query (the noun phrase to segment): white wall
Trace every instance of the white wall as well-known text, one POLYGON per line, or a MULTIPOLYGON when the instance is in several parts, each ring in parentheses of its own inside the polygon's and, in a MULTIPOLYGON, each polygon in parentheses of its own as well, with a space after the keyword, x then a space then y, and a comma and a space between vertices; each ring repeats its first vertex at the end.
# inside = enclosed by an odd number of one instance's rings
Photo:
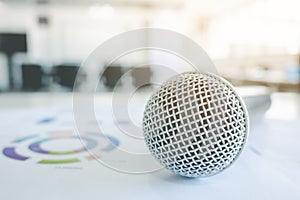
MULTIPOLYGON (((166 28, 178 31, 185 34, 189 35, 192 24, 187 16, 179 15, 182 10, 177 10, 169 15, 163 10, 151 10, 134 8, 118 7, 114 8, 114 13, 110 16, 104 16, 91 13, 91 7, 87 6, 53 5, 42 6, 32 5, 18 5, 10 4, 0 8, 0 32, 26 32, 28 35, 28 50, 27 58, 22 57, 30 62, 43 63, 45 67, 50 66, 56 63, 71 62, 81 62, 99 45, 107 39, 115 35, 126 31, 149 26, 152 27, 166 28), (38 24, 38 15, 49 17, 49 26, 42 26, 38 24), (177 18, 173 19, 174 15, 177 18)), ((138 59, 144 59, 146 56, 129 56, 127 60, 126 57, 121 61, 125 62, 138 63, 138 59)), ((154 61, 159 60, 161 56, 166 60, 164 55, 153 54, 151 57, 154 61)), ((169 65, 173 64, 172 59, 168 59, 169 65)), ((183 65, 176 61, 178 66, 183 65)), ((140 63, 146 63, 141 60, 140 63)))
MULTIPOLYGON (((34 5, 28 5, 24 4, 20 5, 8 4, 0 6, 0 32, 26 32, 28 35, 28 53, 26 58, 22 57, 27 61, 42 63, 46 67, 56 63, 69 62, 82 62, 88 56, 90 52, 107 39, 115 35, 125 31, 146 26, 142 11, 126 9, 121 10, 116 8, 112 16, 96 16, 92 14, 89 6, 80 6, 56 5, 47 5, 46 7, 34 5), (49 26, 40 26, 38 23, 38 15, 49 17, 49 26)), ((5 72, 6 69, 4 57, 0 57, 0 62, 2 65, 1 72, 5 72)), ((6 81, 0 81, 0 89, 6 88, 8 83, 6 81)), ((6 80, 6 73, 0 73, 0 80, 6 80)))
MULTIPOLYGON (((254 56, 272 53, 285 55, 298 53, 300 42, 300 30, 299 26, 300 16, 296 5, 283 2, 279 4, 274 1, 260 1, 251 4, 247 7, 220 15, 213 18, 202 16, 196 12, 199 8, 195 8, 193 13, 184 8, 178 9, 143 9, 136 7, 115 7, 113 15, 105 16, 91 13, 91 8, 87 6, 72 6, 68 4, 39 6, 31 4, 0 4, 0 32, 27 32, 29 50, 27 59, 32 62, 43 63, 46 67, 57 63, 68 62, 82 62, 93 49, 109 38, 124 31, 145 27, 156 27, 170 29, 184 34, 194 40, 205 49, 212 58, 225 59, 230 59, 235 57, 254 56), (36 18, 40 15, 49 17, 49 26, 45 27, 39 25, 36 18)), ((167 63, 171 65, 186 65, 167 55, 152 54, 150 56, 153 61, 167 63)), ((0 89, 7 86, 5 67, 0 68, 0 89)), ((124 62, 135 61, 143 56, 123 58, 124 62)), ((0 65, 5 65, 5 60, 0 58, 0 65)))

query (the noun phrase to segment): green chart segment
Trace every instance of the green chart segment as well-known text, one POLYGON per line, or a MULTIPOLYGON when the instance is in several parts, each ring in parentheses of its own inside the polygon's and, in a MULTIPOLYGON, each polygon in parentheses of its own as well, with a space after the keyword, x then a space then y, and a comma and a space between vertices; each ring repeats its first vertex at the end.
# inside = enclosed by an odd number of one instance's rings
POLYGON ((41 160, 37 163, 42 164, 59 164, 74 163, 79 162, 81 161, 77 158, 71 158, 67 159, 60 159, 58 160, 46 159, 41 160))

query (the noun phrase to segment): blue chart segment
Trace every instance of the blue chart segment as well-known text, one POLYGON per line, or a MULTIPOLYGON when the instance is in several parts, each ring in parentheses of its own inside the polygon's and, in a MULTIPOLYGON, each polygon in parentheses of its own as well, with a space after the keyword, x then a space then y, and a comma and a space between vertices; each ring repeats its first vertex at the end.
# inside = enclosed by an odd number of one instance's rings
MULTIPOLYGON (((37 154, 55 156, 55 159, 51 158, 51 159, 47 158, 41 159, 36 163, 43 164, 60 164, 73 163, 80 162, 82 159, 74 156, 76 155, 81 156, 83 155, 78 153, 83 153, 98 147, 102 152, 107 152, 112 151, 119 145, 119 141, 116 137, 100 134, 89 134, 86 136, 75 136, 72 131, 63 131, 58 131, 49 133, 45 136, 39 135, 31 135, 13 140, 9 147, 4 147, 2 151, 3 155, 7 157, 15 160, 24 161, 29 159, 37 154), (82 146, 83 147, 65 151, 53 150, 49 150, 43 149, 42 144, 49 142, 55 142, 62 139, 67 140, 77 140, 81 142, 82 146), (36 153, 30 156, 22 155, 15 150, 24 142, 33 141, 29 144, 25 144, 31 152, 36 153), (98 142, 99 138, 103 140, 104 137, 108 141, 106 146, 100 147, 98 142), (73 155, 72 157, 68 158, 62 157, 64 158, 59 157, 62 155, 73 155)), ((87 160, 91 160, 97 158, 97 156, 90 155, 86 155, 82 157, 87 160)), ((98 153, 101 154, 101 152, 98 153)))
POLYGON ((15 139, 15 140, 11 142, 13 143, 19 143, 30 139, 38 137, 38 135, 31 135, 24 137, 15 139))
POLYGON ((56 120, 55 119, 54 117, 47 117, 42 119, 41 119, 37 121, 37 124, 45 124, 50 123, 56 120))

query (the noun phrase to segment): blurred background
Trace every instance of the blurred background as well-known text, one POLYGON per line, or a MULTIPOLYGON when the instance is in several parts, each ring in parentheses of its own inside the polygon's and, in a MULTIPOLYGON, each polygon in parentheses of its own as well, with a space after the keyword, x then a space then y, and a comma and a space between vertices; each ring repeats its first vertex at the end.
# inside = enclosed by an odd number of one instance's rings
MULTIPOLYGON (((228 79, 235 85, 260 85, 270 87, 272 91, 289 92, 300 92, 300 14, 299 10, 300 4, 299 0, 230 0, 226 1, 216 0, 207 1, 201 0, 86 0, 0 0, 0 92, 16 92, 38 91, 49 92, 72 91, 74 81, 80 65, 96 47, 106 40, 122 32, 145 27, 163 28, 173 30, 185 35, 192 39, 205 49, 216 65, 221 75, 228 79)), ((135 54, 111 64, 104 73, 98 90, 110 90, 115 87, 120 77, 129 69, 145 63, 152 58, 150 54, 143 55, 135 54)), ((157 74, 153 68, 145 66, 131 72, 129 84, 137 85, 142 81, 155 79, 157 74)), ((91 77, 89 73, 96 74, 86 71, 79 80, 83 82, 91 77)), ((104 61, 99 66, 99 70, 108 63, 104 61)), ((180 63, 173 62, 174 67, 180 67, 180 63)), ((154 58, 159 61, 159 57, 154 58)))
MULTIPOLYGON (((0 145, 1 185, 0 199, 33 199, 33 194, 44 199, 76 199, 99 196, 105 199, 146 199, 182 199, 198 195, 218 199, 293 199, 300 199, 300 131, 300 0, 0 0, 0 145), (251 123, 248 142, 239 162, 227 172, 209 180, 193 180, 181 179, 164 172, 146 174, 142 176, 120 173, 93 162, 91 157, 75 149, 81 149, 84 142, 72 143, 71 133, 76 137, 87 132, 87 137, 99 135, 96 150, 102 149, 104 135, 116 137, 122 150, 138 154, 148 152, 143 139, 142 122, 145 105, 157 84, 148 85, 149 82, 160 82, 177 73, 184 71, 191 66, 181 58, 168 52, 153 50, 145 50, 133 51, 120 57, 113 62, 105 59, 114 49, 105 53, 104 59, 95 62, 83 70, 78 69, 89 57, 94 49, 109 39, 121 33, 145 27, 168 29, 181 33, 194 41, 202 47, 213 61, 221 75, 235 85, 238 92, 245 102, 251 123), (32 152, 29 147, 40 143, 44 137, 53 139, 41 147, 54 155, 32 152), (85 93, 98 80, 97 93, 85 93), (63 137, 63 142, 54 141, 53 134, 63 137), (69 163, 69 158, 82 161, 82 163, 69 163), (17 143, 21 137, 30 138, 23 143, 17 143), (48 164, 41 164, 40 158, 50 160, 48 164), (66 155, 55 154, 60 151, 72 153, 66 155), (10 156, 3 153, 9 147, 10 156), (91 160, 92 165, 85 165, 86 160, 91 160), (74 88, 75 77, 79 84, 74 88), (141 90, 137 87, 146 84, 141 90), (86 130, 79 134, 82 127, 86 130)), ((189 56, 191 51, 183 41, 175 41, 174 46, 189 56)), ((127 159, 114 160, 115 150, 108 160, 127 166, 127 159)), ((145 34, 143 43, 148 44, 154 39, 149 34, 145 34)), ((137 160, 137 167, 147 164, 146 159, 137 160)))

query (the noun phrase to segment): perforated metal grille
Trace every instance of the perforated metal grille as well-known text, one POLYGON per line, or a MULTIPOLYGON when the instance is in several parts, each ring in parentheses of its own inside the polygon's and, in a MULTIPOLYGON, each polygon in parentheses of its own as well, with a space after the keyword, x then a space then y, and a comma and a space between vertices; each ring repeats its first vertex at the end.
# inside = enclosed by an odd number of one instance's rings
POLYGON ((246 109, 243 103, 236 93, 231 85, 222 79, 210 74, 201 74, 192 72, 178 75, 172 78, 162 85, 158 91, 154 93, 148 102, 144 113, 143 124, 144 135, 148 147, 157 160, 168 169, 180 175, 191 177, 213 175, 221 171, 233 163, 241 151, 245 143, 248 132, 248 117, 246 109))

